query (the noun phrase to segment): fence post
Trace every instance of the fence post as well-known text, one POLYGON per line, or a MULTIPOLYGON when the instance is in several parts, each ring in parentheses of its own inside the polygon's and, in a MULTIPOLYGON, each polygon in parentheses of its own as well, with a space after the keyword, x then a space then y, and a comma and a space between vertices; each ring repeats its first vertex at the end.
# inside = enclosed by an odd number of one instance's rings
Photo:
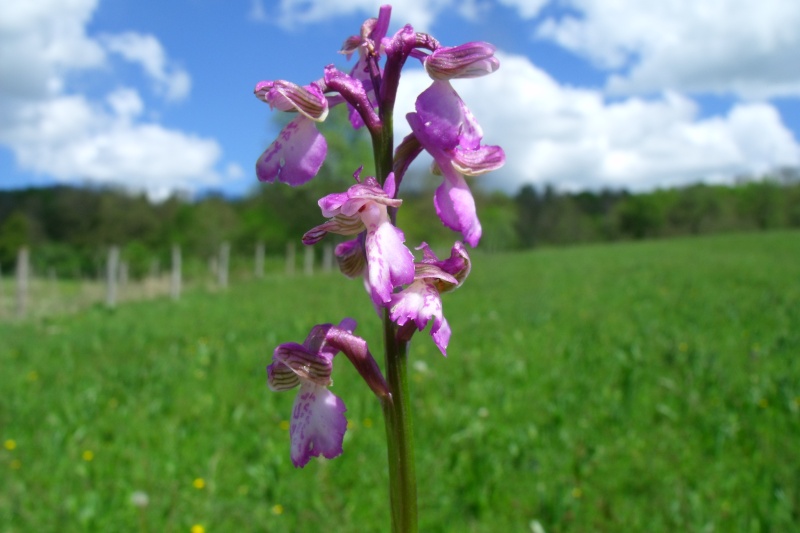
POLYGON ((296 253, 295 242, 291 241, 287 243, 286 256, 286 274, 290 276, 294 275, 295 271, 296 257, 295 259, 296 253))
POLYGON ((182 263, 181 250, 179 245, 173 243, 171 251, 171 275, 170 292, 172 300, 179 300, 182 287, 182 263))
POLYGON ((16 291, 17 314, 21 317, 27 313, 28 305, 29 275, 30 277, 29 252, 27 247, 21 247, 18 252, 16 270, 17 292, 16 291))
POLYGON ((117 287, 119 264, 119 248, 116 246, 111 246, 108 251, 106 266, 106 279, 107 283, 106 300, 107 307, 112 308, 116 307, 117 293, 117 287))
POLYGON ((255 257, 254 274, 256 278, 262 278, 264 275, 264 257, 265 251, 263 242, 257 242, 255 250, 255 257))
POLYGON ((229 257, 230 255, 230 244, 227 242, 223 242, 220 247, 219 255, 218 274, 218 283, 221 289, 227 288, 228 284, 229 257))

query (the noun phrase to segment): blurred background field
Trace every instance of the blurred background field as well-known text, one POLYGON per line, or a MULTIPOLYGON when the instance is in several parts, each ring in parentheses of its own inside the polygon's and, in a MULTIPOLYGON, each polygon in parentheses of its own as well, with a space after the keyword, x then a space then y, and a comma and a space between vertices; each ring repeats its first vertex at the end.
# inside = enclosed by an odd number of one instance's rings
MULTIPOLYGON (((443 306, 454 331, 447 360, 439 354, 427 333, 418 333, 410 345, 422 531, 532 531, 538 525, 545 531, 793 531, 800 522, 800 236, 795 230, 624 243, 598 244, 510 253, 475 253, 473 271, 464 288, 446 296, 443 306)), ((375 354, 381 354, 380 325, 359 283, 332 273, 243 280, 222 291, 196 285, 175 302, 167 298, 123 302, 113 310, 97 304, 77 312, 43 314, 0 324, 0 532, 55 531, 187 531, 199 524, 207 531, 314 531, 367 532, 388 530, 384 431, 379 406, 345 358, 337 358, 333 390, 346 402, 350 424, 341 457, 295 470, 290 463, 287 425, 294 394, 268 392, 264 370, 277 343, 302 340, 313 324, 353 315, 375 354)))

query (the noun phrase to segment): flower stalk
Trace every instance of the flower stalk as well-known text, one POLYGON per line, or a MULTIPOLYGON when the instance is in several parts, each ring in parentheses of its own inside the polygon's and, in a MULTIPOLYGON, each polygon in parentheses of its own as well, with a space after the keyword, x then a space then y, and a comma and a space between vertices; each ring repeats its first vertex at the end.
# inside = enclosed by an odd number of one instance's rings
POLYGON ((385 310, 384 319, 385 358, 387 381, 392 395, 382 404, 384 415, 387 438, 387 452, 389 471, 390 502, 392 515, 392 533, 415 533, 417 529, 417 491, 413 436, 413 426, 411 416, 407 366, 408 359, 407 342, 399 340, 396 334, 397 327, 393 324, 385 310))

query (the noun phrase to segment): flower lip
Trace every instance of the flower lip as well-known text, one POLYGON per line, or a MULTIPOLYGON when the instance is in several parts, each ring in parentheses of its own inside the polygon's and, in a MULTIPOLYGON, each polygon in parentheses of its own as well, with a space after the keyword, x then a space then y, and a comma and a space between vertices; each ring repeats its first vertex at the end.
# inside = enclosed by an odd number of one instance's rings
POLYGON ((470 270, 470 261, 465 247, 461 242, 457 242, 452 246, 450 258, 439 260, 427 243, 423 243, 416 249, 423 250, 423 260, 415 264, 415 275, 413 283, 401 291, 392 295, 390 306, 390 317, 400 328, 400 334, 408 341, 414 330, 409 324, 413 323, 417 330, 423 330, 431 319, 433 322, 430 333, 435 343, 445 357, 450 335, 450 328, 442 309, 441 293, 453 290, 462 284, 470 270))
POLYGON ((276 180, 294 186, 300 185, 307 182, 316 175, 325 159, 327 152, 327 143, 324 137, 316 128, 313 121, 302 115, 294 119, 285 126, 277 138, 264 152, 256 162, 256 170, 257 178, 261 181, 272 182, 276 180))

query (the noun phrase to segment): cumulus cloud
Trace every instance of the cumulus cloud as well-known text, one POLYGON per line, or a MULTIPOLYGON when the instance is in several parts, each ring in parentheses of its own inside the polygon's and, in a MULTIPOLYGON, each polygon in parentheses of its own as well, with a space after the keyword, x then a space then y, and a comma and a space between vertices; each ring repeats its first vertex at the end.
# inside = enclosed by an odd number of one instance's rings
POLYGON ((105 104, 94 103, 79 95, 63 96, 27 106, 20 110, 14 128, 4 132, 12 137, 15 154, 20 165, 34 172, 51 176, 60 181, 85 181, 103 184, 117 184, 133 189, 147 191, 151 198, 163 199, 173 190, 193 191, 200 185, 209 185, 217 182, 219 177, 213 169, 222 152, 216 141, 201 138, 165 128, 157 124, 136 121, 143 108, 140 97, 133 89, 125 88, 109 94, 105 104))
MULTIPOLYGON (((317 23, 341 16, 361 14, 365 17, 376 17, 381 6, 387 4, 387 0, 349 0, 345 2, 332 2, 328 0, 280 0, 277 6, 270 11, 265 8, 263 0, 251 0, 250 18, 255 20, 264 21, 275 21, 287 29, 301 24, 317 23)), ((440 13, 457 13, 464 18, 473 19, 489 7, 487 0, 408 0, 392 6, 392 22, 396 25, 409 23, 418 31, 428 31, 440 13)))
POLYGON ((36 2, 11 2, 3 6, 3 15, 0 19, 0 91, 4 101, 36 99, 57 93, 63 88, 64 73, 100 67, 105 62, 105 53, 101 46, 86 35, 85 26, 96 6, 97 0, 41 0, 36 2))
POLYGON ((665 0, 657 2, 643 2, 636 0, 568 0, 565 4, 579 13, 549 17, 538 26, 537 34, 589 59, 602 68, 615 72, 608 80, 607 89, 616 94, 648 93, 669 89, 687 92, 731 93, 749 99, 761 99, 782 96, 800 96, 800 70, 796 67, 800 53, 800 3, 782 0, 765 0, 755 3, 749 0, 665 0))
POLYGON ((541 10, 547 5, 550 0, 499 0, 500 3, 509 7, 515 8, 523 19, 532 19, 538 16, 541 10))
POLYGON ((157 89, 169 100, 182 100, 188 96, 191 86, 191 79, 186 71, 169 63, 166 54, 158 40, 153 35, 144 35, 133 32, 125 32, 125 33, 103 36, 102 41, 108 50, 120 55, 130 62, 138 63, 153 81, 157 89))
MULTIPOLYGON (((524 183, 552 184, 563 189, 573 190, 605 186, 638 189, 687 184, 701 180, 722 182, 744 173, 760 173, 779 166, 800 165, 800 148, 772 105, 764 103, 739 103, 724 116, 701 117, 697 103, 675 92, 665 92, 652 100, 633 96, 610 102, 601 91, 562 86, 524 57, 501 55, 501 69, 490 77, 454 82, 455 86, 484 129, 484 143, 502 145, 507 152, 507 165, 502 170, 475 179, 513 193, 524 183)), ((401 136, 408 132, 403 114, 412 109, 415 96, 431 82, 421 70, 406 74, 398 99, 398 115, 395 120, 401 136)))
MULTIPOLYGON (((144 119, 146 104, 139 92, 131 87, 118 87, 97 99, 71 92, 67 82, 84 72, 109 70, 111 57, 116 55, 141 66, 147 78, 155 84, 156 93, 169 101, 188 97, 191 83, 188 73, 172 64, 156 37, 129 32, 94 38, 86 33, 86 27, 97 5, 97 0, 39 0, 35 2, 16 2, 6 6, 0 26, 0 142, 11 149, 20 168, 64 182, 113 184, 147 192, 152 198, 162 198, 174 190, 190 192, 201 186, 217 183, 222 177, 215 169, 223 152, 216 141, 165 127, 144 119)), ((237 172, 232 167, 225 173, 230 177, 237 172)))

